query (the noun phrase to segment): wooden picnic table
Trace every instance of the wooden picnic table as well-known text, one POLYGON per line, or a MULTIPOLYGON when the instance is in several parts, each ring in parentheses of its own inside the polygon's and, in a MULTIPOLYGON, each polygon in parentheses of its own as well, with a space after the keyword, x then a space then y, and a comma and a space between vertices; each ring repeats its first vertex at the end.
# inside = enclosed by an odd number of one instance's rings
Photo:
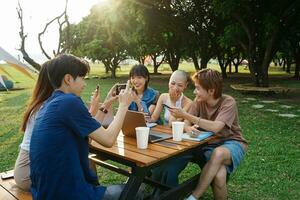
MULTIPOLYGON (((185 140, 178 142, 168 139, 160 142, 149 144, 147 149, 143 150, 137 148, 136 139, 128 136, 124 136, 121 132, 112 148, 105 147, 94 141, 90 142, 90 151, 95 154, 97 158, 94 158, 97 164, 116 172, 128 176, 129 178, 121 195, 120 199, 132 199, 137 193, 140 186, 143 182, 166 189, 166 194, 163 194, 161 199, 170 199, 183 188, 191 190, 186 182, 184 187, 179 186, 176 191, 170 192, 173 188, 169 186, 158 183, 146 176, 150 170, 165 163, 171 159, 187 154, 190 154, 200 148, 210 140, 214 140, 214 136, 200 142, 185 140), (124 165, 131 167, 131 170, 125 170, 108 163, 105 160, 111 160, 124 165)), ((161 132, 171 134, 172 130, 168 127, 158 125, 150 129, 156 132, 161 132)), ((195 176, 191 184, 195 185, 196 178, 195 176)))

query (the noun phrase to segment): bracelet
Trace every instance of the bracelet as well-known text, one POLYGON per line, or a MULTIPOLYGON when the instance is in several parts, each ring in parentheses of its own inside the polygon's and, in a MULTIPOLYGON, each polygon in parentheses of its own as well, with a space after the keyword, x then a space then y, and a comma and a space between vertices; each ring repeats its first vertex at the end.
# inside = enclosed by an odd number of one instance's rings
POLYGON ((201 118, 200 116, 197 122, 197 125, 200 126, 200 122, 201 118))
POLYGON ((108 112, 108 110, 103 107, 100 107, 99 110, 101 111, 105 114, 109 113, 108 112))

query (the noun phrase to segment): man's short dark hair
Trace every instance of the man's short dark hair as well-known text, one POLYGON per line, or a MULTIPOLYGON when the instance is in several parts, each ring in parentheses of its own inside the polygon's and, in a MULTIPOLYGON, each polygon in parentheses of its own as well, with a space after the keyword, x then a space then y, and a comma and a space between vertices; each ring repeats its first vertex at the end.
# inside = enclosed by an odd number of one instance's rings
POLYGON ((84 77, 90 71, 90 67, 88 63, 88 62, 73 55, 69 54, 61 54, 56 57, 48 61, 47 61, 49 65, 48 70, 48 76, 51 83, 54 89, 56 89, 60 87, 63 79, 66 74, 70 74, 75 80, 78 76, 80 77, 84 77))

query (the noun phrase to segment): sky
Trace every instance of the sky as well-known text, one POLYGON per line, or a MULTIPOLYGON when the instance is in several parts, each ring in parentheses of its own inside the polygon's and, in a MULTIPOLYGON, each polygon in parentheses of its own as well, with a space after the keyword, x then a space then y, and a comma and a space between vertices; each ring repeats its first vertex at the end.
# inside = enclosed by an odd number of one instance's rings
MULTIPOLYGON (((24 31, 27 35, 25 46, 27 53, 38 62, 44 62, 46 59, 41 52, 38 41, 38 33, 44 29, 45 24, 62 13, 65 7, 65 0, 19 0, 20 3, 23 10, 23 15, 24 31)), ((10 53, 18 58, 18 54, 22 57, 20 52, 17 50, 20 46, 20 42, 21 40, 19 36, 20 24, 17 14, 17 0, 0 0, 1 4, 0 15, 0 46, 10 53)), ((109 0, 68 0, 68 14, 70 23, 79 23, 83 17, 88 15, 92 6, 98 3, 109 3, 109 0)), ((51 54, 52 50, 57 48, 58 42, 58 29, 54 26, 45 34, 43 41, 44 47, 49 54, 51 54)))

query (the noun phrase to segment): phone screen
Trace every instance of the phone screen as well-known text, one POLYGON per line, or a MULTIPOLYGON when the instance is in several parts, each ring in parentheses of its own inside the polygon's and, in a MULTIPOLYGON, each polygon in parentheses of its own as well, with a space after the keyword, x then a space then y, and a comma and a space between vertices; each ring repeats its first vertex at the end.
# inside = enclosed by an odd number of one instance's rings
POLYGON ((208 131, 202 128, 198 127, 197 130, 200 131, 208 131))
POLYGON ((120 91, 126 88, 126 84, 118 84, 116 87, 116 93, 117 95, 121 92, 120 91))
POLYGON ((2 179, 6 179, 14 177, 14 173, 12 169, 11 171, 1 173, 1 177, 2 179))

